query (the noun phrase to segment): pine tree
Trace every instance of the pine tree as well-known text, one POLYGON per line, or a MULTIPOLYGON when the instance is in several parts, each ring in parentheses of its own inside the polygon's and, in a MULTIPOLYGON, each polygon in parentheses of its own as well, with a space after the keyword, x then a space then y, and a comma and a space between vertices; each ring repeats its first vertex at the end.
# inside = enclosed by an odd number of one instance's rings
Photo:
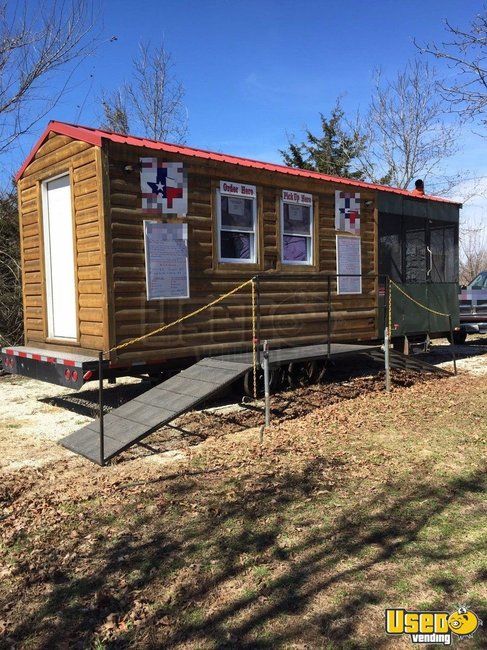
POLYGON ((287 149, 280 152, 286 165, 332 175, 356 179, 363 179, 366 173, 361 167, 358 159, 366 145, 366 136, 360 133, 355 129, 348 130, 344 125, 344 112, 338 99, 328 119, 321 113, 321 134, 315 135, 307 128, 306 133, 306 140, 299 144, 289 141, 287 149))

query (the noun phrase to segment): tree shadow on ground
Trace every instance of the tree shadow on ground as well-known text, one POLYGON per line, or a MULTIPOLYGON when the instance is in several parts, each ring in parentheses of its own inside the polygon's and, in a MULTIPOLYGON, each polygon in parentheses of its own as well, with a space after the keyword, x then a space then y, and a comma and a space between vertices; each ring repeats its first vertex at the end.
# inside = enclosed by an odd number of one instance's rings
MULTIPOLYGON (((210 475, 205 483, 195 476, 175 476, 152 486, 154 491, 143 498, 155 500, 163 494, 176 509, 171 520, 163 514, 144 514, 122 535, 101 538, 87 559, 84 576, 74 573, 76 563, 49 576, 54 588, 35 613, 27 616, 11 633, 12 640, 21 645, 35 634, 44 648, 53 648, 68 640, 71 647, 86 647, 111 611, 124 617, 143 597, 151 601, 151 616, 142 629, 128 631, 124 636, 107 643, 106 647, 165 647, 265 648, 288 647, 296 642, 308 647, 381 647, 387 644, 381 629, 360 642, 353 639, 369 605, 401 606, 387 601, 387 583, 395 577, 391 563, 409 555, 426 562, 430 551, 418 541, 431 519, 453 504, 485 489, 485 472, 480 471, 435 487, 426 481, 390 483, 366 498, 359 511, 353 506, 341 508, 328 526, 320 529, 311 505, 296 539, 283 543, 282 532, 289 508, 318 500, 334 500, 333 489, 323 494, 323 476, 340 471, 340 461, 318 457, 299 472, 266 475, 256 479, 250 474, 238 482, 226 500, 211 491, 210 475), (249 571, 248 558, 258 566, 259 558, 278 563, 281 569, 249 593, 239 593, 222 601, 218 598, 229 582, 249 571), (345 595, 339 602, 329 601, 325 609, 316 602, 317 596, 326 598, 330 589, 343 587, 345 595), (385 588, 363 579, 367 571, 382 569, 385 588), (126 587, 113 588, 113 575, 137 575, 126 587), (200 510, 193 511, 187 502, 198 489, 204 492, 200 510), (203 556, 211 570, 192 572, 203 556), (212 603, 204 614, 197 610, 201 603, 212 603), (181 570, 187 570, 187 580, 174 579, 181 570)), ((443 545, 435 551, 435 561, 446 561, 456 550, 443 545)), ((103 529, 103 521, 96 522, 96 508, 92 508, 92 529, 103 529)), ((481 550, 473 541, 460 554, 481 550)), ((34 578, 26 567, 23 577, 28 585, 34 578)))

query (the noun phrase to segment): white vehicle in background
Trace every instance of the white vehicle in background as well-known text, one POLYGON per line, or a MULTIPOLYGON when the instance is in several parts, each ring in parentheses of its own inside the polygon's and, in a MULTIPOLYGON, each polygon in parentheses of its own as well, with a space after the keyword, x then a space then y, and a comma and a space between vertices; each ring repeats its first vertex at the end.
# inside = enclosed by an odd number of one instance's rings
POLYGON ((459 296, 460 322, 460 330, 454 333, 454 343, 464 343, 468 334, 487 334, 487 271, 482 271, 469 285, 462 287, 459 296))

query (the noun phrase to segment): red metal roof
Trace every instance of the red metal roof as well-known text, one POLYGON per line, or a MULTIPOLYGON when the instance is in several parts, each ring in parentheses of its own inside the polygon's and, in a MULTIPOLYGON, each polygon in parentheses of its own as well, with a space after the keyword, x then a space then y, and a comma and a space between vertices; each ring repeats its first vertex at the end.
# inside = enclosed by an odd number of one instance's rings
POLYGON ((273 163, 268 163, 251 159, 194 148, 183 145, 173 144, 127 135, 120 134, 95 128, 55 121, 51 121, 15 176, 16 181, 20 178, 40 147, 48 137, 50 133, 65 135, 101 147, 103 139, 117 143, 144 147, 149 149, 220 162, 268 171, 282 173, 292 176, 311 178, 339 184, 403 195, 408 197, 421 198, 460 205, 460 203, 445 198, 419 194, 413 191, 351 179, 342 178, 312 171, 289 167, 273 163))

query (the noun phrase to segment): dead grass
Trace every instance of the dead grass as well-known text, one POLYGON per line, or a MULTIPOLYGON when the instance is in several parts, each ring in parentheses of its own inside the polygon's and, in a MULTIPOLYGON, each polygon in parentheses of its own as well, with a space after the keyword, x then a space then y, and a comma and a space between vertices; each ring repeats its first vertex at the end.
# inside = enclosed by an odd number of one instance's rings
MULTIPOLYGON (((485 619, 487 601, 485 463, 487 397, 485 378, 461 376, 396 389, 393 394, 367 393, 326 405, 315 408, 271 428, 260 451, 256 429, 211 438, 191 450, 186 461, 164 466, 130 461, 102 470, 83 462, 60 459, 41 468, 26 468, 6 475, 0 490, 4 516, 0 552, 0 627, 5 645, 14 647, 183 648, 360 648, 410 647, 409 640, 389 640, 383 632, 384 607, 453 608, 465 602, 485 619)), ((461 647, 486 647, 483 630, 461 647)))

